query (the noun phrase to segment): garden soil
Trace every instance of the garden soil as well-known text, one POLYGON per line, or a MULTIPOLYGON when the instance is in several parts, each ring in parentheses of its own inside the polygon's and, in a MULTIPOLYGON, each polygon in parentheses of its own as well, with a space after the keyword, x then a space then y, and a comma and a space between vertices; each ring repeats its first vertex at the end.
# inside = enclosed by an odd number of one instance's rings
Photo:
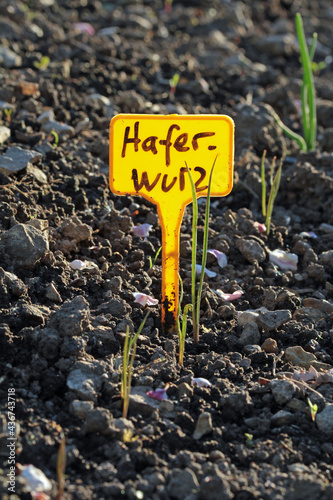
MULTIPOLYGON (((26 2, 0 1, 0 296, 1 416, 0 420, 1 492, 2 499, 213 500, 333 500, 333 72, 332 59, 333 7, 330 0, 168 1, 30 0, 26 2), (209 248, 225 253, 227 263, 222 269, 215 255, 209 252, 206 267, 217 275, 205 278, 201 307, 200 338, 196 346, 192 339, 192 320, 188 318, 183 368, 178 365, 178 336, 161 330, 161 255, 150 265, 161 245, 161 229, 155 206, 138 196, 117 196, 110 192, 108 180, 110 118, 120 113, 229 115, 235 122, 234 188, 228 196, 210 200, 209 248), (302 70, 294 16, 300 10, 309 46, 314 32, 319 33, 313 66, 317 100, 317 137, 315 151, 305 152, 276 125, 275 114, 292 130, 302 135, 302 70), (160 301, 153 307, 137 343, 128 419, 123 418, 120 391, 122 349, 127 328, 137 332, 147 308, 134 300, 138 291, 160 301), (283 163, 280 188, 276 198, 269 235, 263 227, 260 163, 265 149, 267 192, 275 160, 283 163), (27 475, 31 463, 48 478, 38 492, 27 475), (154 399, 146 393, 165 388, 165 400, 154 399), (137 236, 134 227, 150 224, 148 236, 137 236), (65 474, 58 464, 66 456, 65 474), (63 480, 64 492, 57 489, 63 480)), ((192 208, 187 206, 181 228, 180 271, 184 287, 183 307, 191 298, 192 208)), ((205 199, 199 205, 198 238, 198 264, 202 256, 205 199)))

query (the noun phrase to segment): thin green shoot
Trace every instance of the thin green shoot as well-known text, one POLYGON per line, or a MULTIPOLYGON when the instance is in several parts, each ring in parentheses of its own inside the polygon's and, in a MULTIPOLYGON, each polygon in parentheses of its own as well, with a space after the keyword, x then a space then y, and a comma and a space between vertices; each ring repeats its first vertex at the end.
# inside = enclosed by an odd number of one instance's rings
POLYGON ((7 123, 10 123, 11 121, 11 117, 13 110, 13 108, 6 108, 5 107, 4 112, 6 116, 7 123))
POLYGON ((141 323, 137 333, 130 333, 128 325, 127 327, 125 340, 123 350, 122 372, 121 379, 121 397, 123 400, 123 418, 127 418, 129 405, 131 385, 133 371, 133 367, 136 351, 136 346, 137 340, 145 324, 149 314, 151 310, 148 310, 145 315, 141 323))
POLYGON ((207 257, 208 241, 209 220, 210 202, 210 197, 212 178, 213 173, 217 158, 216 156, 212 167, 209 180, 206 204, 205 222, 204 231, 202 266, 198 291, 196 296, 196 266, 197 242, 198 207, 195 184, 190 170, 186 162, 185 163, 189 175, 191 187, 193 207, 192 224, 192 264, 191 277, 192 281, 191 286, 192 313, 193 327, 193 338, 196 345, 199 341, 200 309, 203 282, 204 280, 205 266, 207 257))
POLYGON ((316 413, 317 415, 318 408, 317 404, 313 404, 309 398, 308 397, 307 401, 310 408, 311 416, 312 421, 315 421, 316 413))
POLYGON ((178 309, 177 320, 177 325, 179 340, 179 366, 183 366, 185 343, 186 334, 187 320, 188 313, 193 310, 192 304, 188 304, 184 307, 182 323, 182 327, 180 324, 181 304, 183 297, 183 283, 179 274, 179 278, 180 288, 180 293, 178 309))
POLYGON ((156 253, 153 260, 150 255, 149 257, 148 255, 149 263, 149 269, 152 269, 155 264, 160 253, 162 249, 162 247, 159 247, 159 248, 156 253))
POLYGON ((265 218, 266 215, 266 189, 265 170, 265 165, 264 165, 266 154, 266 150, 264 150, 263 153, 261 160, 261 177, 262 197, 262 213, 265 218))
POLYGON ((58 487, 57 500, 61 500, 63 498, 64 486, 64 476, 66 465, 66 440, 64 436, 60 443, 57 459, 57 464, 56 468, 57 474, 57 483, 58 487))
POLYGON ((253 446, 253 435, 249 433, 245 433, 244 435, 246 438, 246 444, 245 444, 247 448, 249 448, 253 446))
POLYGON ((59 136, 57 132, 53 130, 52 130, 50 134, 54 137, 54 141, 53 146, 55 150, 58 147, 59 143, 59 136))
POLYGON ((180 78, 180 77, 179 73, 175 73, 172 78, 171 78, 169 82, 170 84, 170 90, 171 94, 174 94, 176 90, 176 88, 179 82, 180 78))
POLYGON ((303 136, 293 131, 282 122, 278 115, 274 112, 273 116, 276 122, 287 136, 297 142, 301 150, 306 151, 310 151, 315 149, 317 130, 317 122, 316 101, 315 88, 313 74, 313 61, 317 39, 317 33, 313 34, 311 45, 309 51, 306 41, 301 14, 297 13, 295 18, 296 24, 296 30, 300 48, 301 61, 303 69, 303 78, 301 92, 302 114, 303 136))
POLYGON ((262 196, 262 213, 265 218, 266 230, 267 235, 269 235, 274 204, 279 189, 281 178, 282 168, 283 162, 283 158, 281 158, 279 166, 274 177, 276 157, 274 157, 272 163, 269 174, 270 174, 270 185, 271 183, 270 193, 267 205, 266 204, 266 186, 265 169, 264 162, 266 153, 266 149, 263 153, 261 161, 261 174, 262 196))

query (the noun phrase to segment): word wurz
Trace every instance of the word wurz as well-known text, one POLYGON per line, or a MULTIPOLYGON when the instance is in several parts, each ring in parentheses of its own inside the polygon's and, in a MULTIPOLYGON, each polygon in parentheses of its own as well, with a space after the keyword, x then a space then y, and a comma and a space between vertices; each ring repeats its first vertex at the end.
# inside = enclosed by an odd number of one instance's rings
MULTIPOLYGON (((142 143, 141 146, 142 150, 146 152, 151 151, 155 156, 158 152, 157 145, 165 146, 165 160, 166 166, 170 166, 170 150, 172 146, 177 152, 186 152, 191 148, 187 145, 189 138, 187 133, 182 133, 176 137, 173 143, 172 140, 173 130, 180 130, 180 127, 176 124, 170 125, 165 139, 160 139, 156 136, 152 135, 143 140, 139 138, 139 120, 134 125, 134 136, 130 137, 130 125, 125 128, 123 144, 121 155, 123 159, 126 155, 127 144, 133 144, 135 153, 139 151, 139 144, 142 143)), ((191 142, 191 145, 194 151, 198 150, 199 146, 198 140, 208 137, 214 136, 216 132, 201 132, 194 135, 191 142)), ((209 145, 207 150, 215 150, 217 146, 213 145, 209 145)))
MULTIPOLYGON (((144 187, 149 192, 153 190, 159 181, 162 174, 160 173, 157 174, 154 180, 150 181, 148 177, 148 173, 146 171, 142 172, 141 179, 139 182, 137 169, 132 169, 132 175, 131 179, 133 180, 134 188, 136 192, 140 191, 144 187)), ((202 186, 201 185, 206 176, 206 170, 203 168, 198 166, 194 168, 194 172, 199 172, 200 176, 198 180, 195 182, 196 192, 200 192, 208 188, 208 185, 202 186)), ((164 174, 162 178, 161 185, 162 191, 166 193, 173 188, 177 181, 178 177, 174 176, 170 182, 168 182, 168 174, 164 174)), ((186 166, 179 169, 179 190, 183 191, 185 187, 185 174, 187 170, 186 166)))

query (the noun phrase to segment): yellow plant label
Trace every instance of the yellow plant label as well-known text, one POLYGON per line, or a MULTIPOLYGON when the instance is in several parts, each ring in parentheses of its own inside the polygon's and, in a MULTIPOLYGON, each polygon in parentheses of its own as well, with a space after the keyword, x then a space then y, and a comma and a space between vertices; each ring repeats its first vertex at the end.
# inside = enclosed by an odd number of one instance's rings
POLYGON ((179 237, 181 223, 186 205, 192 202, 192 194, 190 180, 187 172, 186 163, 190 170, 196 186, 197 197, 206 196, 211 170, 216 159, 211 188, 211 196, 225 196, 231 192, 233 181, 234 132, 234 123, 230 117, 223 115, 156 115, 118 114, 110 122, 110 187, 112 192, 119 195, 139 195, 156 205, 162 230, 162 323, 165 329, 175 331, 178 305, 179 237))

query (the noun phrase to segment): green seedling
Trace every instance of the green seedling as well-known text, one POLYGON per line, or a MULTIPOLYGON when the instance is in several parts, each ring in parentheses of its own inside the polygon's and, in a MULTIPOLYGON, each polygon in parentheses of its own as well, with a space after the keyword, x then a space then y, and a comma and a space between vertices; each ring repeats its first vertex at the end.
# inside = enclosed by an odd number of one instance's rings
POLYGON ((59 136, 57 132, 53 130, 52 130, 50 134, 54 137, 54 139, 53 148, 56 149, 58 147, 59 143, 59 136))
POLYGON ((244 436, 246 437, 246 441, 245 445, 248 449, 249 448, 253 446, 253 435, 249 433, 245 433, 244 436))
POLYGON ((123 418, 127 418, 129 405, 131 385, 133 370, 134 359, 135 357, 137 340, 144 326, 150 312, 150 310, 148 310, 145 315, 137 332, 138 333, 130 333, 129 326, 127 326, 126 333, 125 341, 123 351, 122 369, 121 382, 121 397, 123 400, 123 418))
POLYGON ((149 262, 149 269, 152 269, 155 264, 160 253, 162 249, 162 247, 160 247, 157 251, 154 257, 154 259, 151 258, 151 256, 148 256, 149 262))
POLYGON ((182 327, 180 324, 181 307, 181 303, 183 299, 183 285, 181 277, 179 275, 180 291, 180 295, 178 308, 177 321, 177 325, 179 340, 179 366, 183 366, 184 353, 187 322, 187 317, 189 312, 193 310, 192 304, 187 304, 184 308, 182 322, 182 327))
POLYGON ((173 0, 165 0, 164 7, 165 14, 166 13, 171 13, 172 6, 173 0))
POLYGON ((179 82, 180 78, 180 77, 179 73, 175 73, 172 78, 171 78, 169 82, 170 84, 170 90, 171 94, 175 94, 176 88, 179 82))
POLYGON ((34 63, 34 67, 39 70, 46 70, 48 67, 50 63, 50 58, 47 56, 43 56, 39 61, 35 61, 34 63))
POLYGON ((265 218, 266 230, 268 236, 270 231, 271 221, 275 199, 277 195, 279 189, 282 171, 283 159, 281 158, 279 166, 274 177, 276 157, 273 158, 272 164, 270 170, 270 182, 271 186, 270 193, 267 205, 266 204, 266 187, 265 168, 265 164, 266 150, 264 150, 261 161, 261 174, 262 196, 262 213, 265 218))
POLYGON ((4 111, 8 125, 11 121, 11 117, 13 110, 13 108, 5 108, 4 111))
POLYGON ((316 415, 318 410, 318 408, 317 404, 313 404, 309 398, 308 397, 307 401, 310 408, 312 422, 313 421, 314 423, 316 415))
POLYGON ((193 338, 196 345, 199 341, 200 309, 200 308, 206 261, 207 257, 208 243, 209 217, 210 205, 210 198, 212 177, 217 157, 216 155, 210 175, 207 194, 205 218, 204 233, 203 246, 202 265, 198 291, 196 295, 196 265, 197 243, 198 206, 195 184, 189 168, 186 162, 185 163, 189 175, 192 193, 193 207, 192 232, 192 257, 191 292, 192 308, 193 330, 193 338))
POLYGON ((303 137, 299 134, 294 132, 282 122, 278 115, 274 113, 274 117, 277 123, 288 137, 296 141, 302 151, 310 151, 315 149, 316 136, 317 132, 317 122, 316 101, 315 88, 313 74, 313 59, 316 47, 317 37, 317 33, 313 34, 311 46, 309 51, 306 41, 301 14, 297 12, 296 17, 296 31, 300 47, 301 61, 303 69, 303 78, 301 91, 302 113, 303 137))
POLYGON ((57 459, 57 464, 56 468, 57 472, 57 477, 58 489, 57 500, 61 500, 63 498, 64 486, 64 476, 66 464, 66 440, 64 436, 60 443, 57 459))

